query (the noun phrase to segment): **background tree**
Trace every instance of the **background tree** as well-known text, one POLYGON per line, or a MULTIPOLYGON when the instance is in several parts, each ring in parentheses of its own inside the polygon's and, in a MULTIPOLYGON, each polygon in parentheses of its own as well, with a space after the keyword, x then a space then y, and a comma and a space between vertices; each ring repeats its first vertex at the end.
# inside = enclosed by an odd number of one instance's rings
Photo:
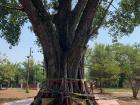
POLYGON ((132 45, 134 46, 119 44, 120 43, 116 43, 112 45, 105 45, 107 46, 100 44, 96 44, 94 48, 93 49, 89 49, 87 53, 88 56, 86 62, 86 67, 88 68, 89 76, 90 79, 97 79, 97 84, 98 82, 101 84, 100 89, 100 91, 104 83, 108 85, 108 87, 111 87, 111 84, 115 84, 114 86, 116 87, 118 82, 118 86, 122 88, 123 88, 127 80, 129 83, 129 85, 132 89, 134 99, 135 98, 137 98, 138 90, 139 92, 140 82, 140 74, 139 76, 140 68, 139 70, 140 64, 140 51, 139 46, 138 44, 132 45))
POLYGON ((12 85, 15 81, 14 82, 17 70, 16 65, 12 64, 8 61, 3 61, 5 62, 1 62, 0 65, 0 79, 1 83, 5 83, 9 86, 7 87, 12 87, 12 85))
POLYGON ((138 74, 140 70, 139 71, 140 61, 140 51, 138 47, 131 46, 127 45, 123 45, 119 44, 121 45, 116 45, 116 60, 119 64, 121 71, 120 73, 126 75, 122 77, 123 80, 127 78, 125 77, 127 77, 132 89, 134 99, 135 98, 137 98, 137 95, 139 90, 140 84, 139 80, 139 76, 138 74))
POLYGON ((30 60, 28 63, 28 61, 24 61, 23 64, 23 68, 22 68, 24 73, 24 77, 26 81, 27 79, 27 75, 29 71, 29 81, 28 79, 29 84, 33 84, 36 85, 38 81, 39 82, 42 83, 44 80, 45 79, 44 76, 45 75, 43 69, 45 68, 41 65, 43 64, 36 63, 34 60, 35 59, 30 60))
POLYGON ((0 53, 0 90, 2 87, 2 83, 7 81, 5 81, 5 76, 2 75, 6 73, 4 71, 3 68, 3 63, 4 65, 7 61, 8 62, 7 56, 4 54, 4 55, 0 53))
MULTIPOLYGON (((22 63, 11 63, 8 59, 6 55, 0 55, 0 81, 1 85, 4 84, 8 86, 6 87, 20 87, 21 82, 22 83, 26 83, 27 75, 28 68, 28 64, 27 61, 26 61, 22 63)), ((35 84, 36 86, 37 82, 43 83, 41 82, 43 82, 45 78, 44 75, 43 68, 42 64, 36 63, 33 59, 30 63, 31 67, 29 75, 30 76, 29 81, 29 83, 35 84)))
POLYGON ((44 76, 46 75, 44 69, 44 68, 42 64, 37 64, 36 62, 33 66, 33 70, 35 75, 34 76, 34 80, 35 78, 34 82, 37 83, 37 82, 42 83, 47 77, 44 76))
MULTIPOLYGON (((107 27, 114 26, 110 31, 124 33, 128 34, 134 30, 130 28, 137 26, 133 24, 123 23, 118 15, 118 11, 125 13, 125 20, 132 22, 133 14, 136 11, 132 11, 131 18, 127 18, 130 17, 126 14, 129 12, 123 4, 128 1, 127 5, 132 3, 127 0, 120 0, 119 8, 115 11, 110 12, 111 14, 107 20, 108 21, 104 21, 106 15, 113 1, 114 0, 77 0, 76 2, 73 0, 14 0, 0 0, 0 21, 1 37, 7 40, 8 43, 11 43, 11 45, 16 45, 19 40, 20 29, 26 21, 30 21, 32 25, 33 30, 39 41, 42 47, 45 61, 45 65, 47 69, 47 76, 49 79, 49 84, 43 87, 44 88, 52 89, 53 91, 57 91, 59 94, 62 89, 68 92, 84 93, 88 93, 85 87, 84 90, 80 90, 81 88, 80 81, 84 76, 84 57, 86 49, 86 45, 89 39, 97 34, 98 30, 103 24, 103 22, 108 22, 107 27), (72 78, 73 80, 78 79, 80 82, 65 84, 62 79, 67 79, 72 78), (55 85, 52 81, 52 79, 56 79, 60 82, 55 85), (126 26, 125 31, 123 31, 121 26, 126 26), (122 31, 114 31, 118 29, 122 31), (98 15, 101 13, 103 15, 98 15), (99 9, 102 7, 103 9, 99 9), (101 16, 100 18, 97 16, 101 16)), ((67 99, 61 100, 64 95, 63 93, 60 100, 57 96, 56 100, 52 101, 52 105, 63 104, 61 103, 68 104, 67 99)), ((133 7, 135 3, 137 4, 136 8, 131 8, 138 11, 137 17, 139 17, 139 0, 134 0, 133 7)), ((36 96, 36 100, 40 100, 39 97, 40 91, 37 98, 36 96)), ((46 95, 46 97, 50 97, 50 95, 46 95)), ((139 20, 138 22, 133 22, 139 24, 139 20)))
POLYGON ((107 46, 100 44, 96 44, 95 46, 90 53, 87 63, 86 64, 87 69, 88 67, 89 77, 91 79, 96 80, 97 84, 96 85, 98 88, 98 82, 99 84, 100 91, 101 93, 103 92, 102 88, 104 87, 103 85, 105 85, 105 87, 109 86, 110 88, 112 83, 112 85, 114 84, 116 85, 117 78, 120 71, 120 70, 114 59, 114 53, 112 53, 112 51, 111 46, 107 46))
MULTIPOLYGON (((113 45, 112 46, 112 51, 114 52, 115 56, 114 58, 118 65, 120 69, 120 71, 118 81, 118 87, 123 88, 123 84, 125 83, 126 78, 125 71, 124 70, 125 66, 128 66, 126 65, 125 65, 123 61, 122 62, 122 58, 121 61, 119 57, 121 56, 119 56, 121 51, 125 50, 123 49, 125 48, 126 50, 126 47, 122 47, 124 45, 117 43, 113 45), (117 62, 118 61, 120 62, 117 62)), ((124 54, 125 54, 125 53, 124 52, 124 54)))

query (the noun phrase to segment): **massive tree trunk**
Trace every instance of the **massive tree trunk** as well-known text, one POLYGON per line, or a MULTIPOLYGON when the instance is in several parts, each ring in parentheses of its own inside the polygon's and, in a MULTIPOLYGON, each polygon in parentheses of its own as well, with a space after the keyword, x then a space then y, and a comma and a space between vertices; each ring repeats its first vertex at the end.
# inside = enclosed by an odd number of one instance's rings
POLYGON ((46 69, 47 78, 46 83, 41 89, 35 99, 33 103, 35 105, 40 105, 41 103, 41 99, 46 98, 46 99, 53 98, 53 101, 50 102, 49 105, 72 105, 72 99, 74 103, 75 98, 79 98, 85 101, 89 105, 95 105, 95 102, 93 98, 89 94, 88 87, 87 89, 87 85, 84 81, 83 83, 84 75, 84 55, 86 50, 86 46, 89 39, 91 35, 92 26, 92 22, 96 12, 99 0, 78 0, 78 2, 73 10, 72 11, 72 6, 71 4, 72 0, 58 0, 59 5, 57 9, 57 14, 50 16, 50 14, 46 11, 44 6, 42 2, 42 0, 20 0, 25 12, 29 18, 30 21, 33 27, 33 29, 40 42, 42 46, 44 57, 46 69), (80 94, 75 94, 75 93, 79 93, 80 94))
MULTIPOLYGON (((96 105, 96 103, 94 99, 94 96, 91 95, 88 89, 86 82, 83 81, 84 77, 84 56, 82 53, 83 56, 81 56, 79 61, 76 65, 75 62, 76 61, 74 61, 70 63, 68 61, 64 61, 62 65, 61 67, 60 65, 60 70, 58 69, 55 70, 58 72, 51 72, 51 69, 47 69, 47 79, 45 84, 43 85, 38 94, 35 98, 34 103, 33 101, 32 105, 44 105, 45 102, 45 105, 81 105, 96 105), (86 104, 81 104, 84 103, 86 104), (43 100, 44 99, 46 100, 43 100)), ((78 54, 74 56, 76 57, 76 59, 78 55, 79 56, 78 54)), ((84 54, 84 51, 83 52, 84 54)))

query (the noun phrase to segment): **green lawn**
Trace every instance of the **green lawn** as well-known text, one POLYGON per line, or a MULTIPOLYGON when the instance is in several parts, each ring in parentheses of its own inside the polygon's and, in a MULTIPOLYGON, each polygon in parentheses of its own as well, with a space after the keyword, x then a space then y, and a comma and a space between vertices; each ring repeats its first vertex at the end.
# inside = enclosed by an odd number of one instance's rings
POLYGON ((111 92, 129 92, 133 91, 129 88, 103 88, 104 92, 108 92, 106 93, 111 92))

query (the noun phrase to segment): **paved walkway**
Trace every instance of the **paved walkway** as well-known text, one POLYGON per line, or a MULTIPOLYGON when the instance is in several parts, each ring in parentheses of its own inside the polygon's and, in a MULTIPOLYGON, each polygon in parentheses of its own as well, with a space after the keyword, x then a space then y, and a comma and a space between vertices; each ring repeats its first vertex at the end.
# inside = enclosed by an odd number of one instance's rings
POLYGON ((33 98, 28 98, 30 99, 27 99, 15 101, 2 104, 0 105, 30 105, 33 100, 33 98))
POLYGON ((112 98, 112 97, 106 95, 106 96, 102 94, 96 94, 94 95, 95 97, 96 102, 100 105, 120 105, 117 101, 117 100, 112 98))
POLYGON ((97 100, 96 102, 100 105, 121 105, 115 100, 97 100))

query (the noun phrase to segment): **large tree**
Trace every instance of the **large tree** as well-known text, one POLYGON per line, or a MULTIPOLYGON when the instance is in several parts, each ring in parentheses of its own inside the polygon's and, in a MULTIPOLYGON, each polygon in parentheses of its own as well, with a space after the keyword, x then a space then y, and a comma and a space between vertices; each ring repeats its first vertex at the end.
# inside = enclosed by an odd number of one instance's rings
MULTIPOLYGON (((86 49, 86 46, 90 37, 94 37, 97 33, 98 29, 101 27, 107 13, 114 15, 107 18, 106 22, 112 24, 106 24, 106 26, 110 26, 114 25, 114 27, 109 29, 120 29, 120 32, 129 33, 133 31, 130 29, 138 24, 128 24, 125 22, 119 21, 120 19, 118 16, 123 13, 124 14, 123 19, 128 18, 127 14, 124 13, 128 11, 130 18, 126 20, 131 22, 131 19, 135 14, 132 14, 133 11, 129 12, 129 9, 125 11, 125 7, 130 5, 132 1, 134 1, 133 6, 136 2, 137 7, 131 9, 139 11, 139 0, 126 0, 121 0, 120 7, 118 10, 114 10, 113 12, 118 14, 115 15, 111 12, 107 12, 113 1, 114 0, 0 0, 0 22, 1 36, 8 41, 12 45, 16 45, 19 40, 20 29, 24 23, 29 21, 33 28, 33 30, 39 41, 42 47, 43 51, 48 81, 44 87, 45 97, 54 97, 55 95, 55 100, 50 103, 50 105, 59 105, 61 104, 66 105, 70 104, 68 102, 69 98, 64 96, 71 95, 65 93, 88 93, 88 91, 81 81, 84 77, 84 57, 86 49), (124 25, 129 27, 120 27, 120 24, 124 25), (60 97, 56 97, 59 93, 60 97), (57 92, 57 95, 52 94, 57 92), (127 31, 128 28, 131 31, 127 31)), ((34 104, 37 104, 38 101, 43 94, 41 89, 35 100, 34 104)), ((134 23, 139 23, 139 21, 135 21, 134 23)))

